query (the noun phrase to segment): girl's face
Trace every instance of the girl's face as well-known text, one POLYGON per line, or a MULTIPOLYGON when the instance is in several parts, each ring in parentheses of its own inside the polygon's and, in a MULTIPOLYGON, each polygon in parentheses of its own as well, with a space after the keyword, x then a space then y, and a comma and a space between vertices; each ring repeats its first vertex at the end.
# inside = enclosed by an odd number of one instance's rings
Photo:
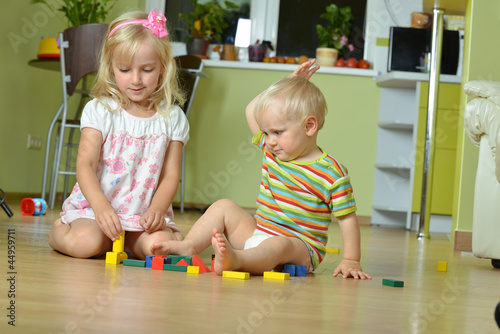
POLYGON ((161 63, 158 55, 154 49, 147 43, 143 43, 137 52, 132 58, 130 63, 125 63, 118 59, 113 62, 112 67, 117 86, 121 93, 128 97, 131 103, 127 111, 131 112, 143 110, 149 106, 148 99, 155 90, 158 84, 161 73, 161 63))
POLYGON ((283 104, 281 101, 276 101, 265 110, 258 121, 259 126, 261 130, 265 135, 266 147, 277 157, 282 161, 286 161, 307 159, 312 148, 310 138, 307 134, 306 126, 301 121, 288 119, 282 112, 283 104))

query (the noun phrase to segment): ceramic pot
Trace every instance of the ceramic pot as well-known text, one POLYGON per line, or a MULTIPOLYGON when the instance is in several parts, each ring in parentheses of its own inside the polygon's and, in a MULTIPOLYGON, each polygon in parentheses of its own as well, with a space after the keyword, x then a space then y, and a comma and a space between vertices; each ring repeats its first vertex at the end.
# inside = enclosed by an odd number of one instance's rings
POLYGON ((338 56, 338 50, 333 48, 317 48, 316 51, 316 61, 317 65, 322 66, 334 66, 337 60, 338 56))
POLYGON ((186 48, 187 54, 196 55, 206 56, 209 45, 209 41, 207 40, 195 38, 194 37, 193 41, 189 42, 186 43, 186 48))
POLYGON ((218 45, 213 48, 213 51, 215 51, 219 53, 220 59, 221 60, 235 61, 237 59, 239 51, 239 48, 236 47, 232 44, 226 44, 222 45, 218 45))

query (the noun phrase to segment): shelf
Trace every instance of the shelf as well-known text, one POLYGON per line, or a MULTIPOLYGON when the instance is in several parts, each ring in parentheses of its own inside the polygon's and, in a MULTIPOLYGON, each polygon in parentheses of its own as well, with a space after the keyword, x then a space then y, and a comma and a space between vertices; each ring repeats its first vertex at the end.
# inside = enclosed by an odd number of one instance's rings
POLYGON ((379 169, 397 171, 402 171, 402 170, 406 171, 410 171, 410 167, 400 166, 402 165, 390 164, 386 164, 378 163, 380 164, 375 164, 375 167, 379 169))
POLYGON ((376 210, 383 211, 395 212, 406 213, 408 210, 408 208, 403 207, 391 206, 373 205, 372 208, 376 210))
POLYGON ((398 121, 384 121, 378 123, 378 126, 385 129, 407 130, 413 130, 413 124, 409 123, 402 122, 398 121))
MULTIPOLYGON (((375 77, 376 84, 381 87, 404 88, 416 88, 416 83, 420 81, 424 82, 428 82, 430 74, 428 73, 407 72, 401 71, 391 71, 393 72, 388 72, 375 77)), ((454 75, 448 75, 440 74, 440 83, 446 83, 461 84, 461 77, 454 75)))
POLYGON ((423 8, 424 12, 428 13, 432 13, 433 8, 441 8, 445 10, 446 14, 463 15, 466 9, 467 0, 423 0, 423 8))

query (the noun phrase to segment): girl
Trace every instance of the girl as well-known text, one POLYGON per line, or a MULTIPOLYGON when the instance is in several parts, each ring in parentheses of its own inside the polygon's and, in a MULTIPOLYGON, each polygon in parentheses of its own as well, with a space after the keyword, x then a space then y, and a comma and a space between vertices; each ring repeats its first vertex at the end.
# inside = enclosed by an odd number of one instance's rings
POLYGON ((99 257, 112 249, 112 242, 118 238, 123 230, 128 231, 125 243, 125 250, 130 252, 131 257, 143 259, 150 254, 150 247, 154 242, 184 239, 173 221, 171 203, 178 188, 182 150, 189 137, 189 125, 183 112, 176 104, 183 104, 184 98, 177 83, 176 68, 165 24, 166 20, 161 11, 154 9, 148 16, 144 13, 134 12, 123 15, 111 23, 103 44, 96 82, 91 95, 95 98, 86 105, 81 118, 81 136, 76 169, 77 182, 72 193, 63 204, 63 211, 49 234, 49 243, 52 248, 67 255, 80 258, 99 257))

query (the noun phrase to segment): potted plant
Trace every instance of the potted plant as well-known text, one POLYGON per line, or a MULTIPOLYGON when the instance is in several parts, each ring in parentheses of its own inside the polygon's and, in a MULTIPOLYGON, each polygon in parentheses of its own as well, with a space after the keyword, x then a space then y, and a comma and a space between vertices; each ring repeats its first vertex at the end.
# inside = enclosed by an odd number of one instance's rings
POLYGON ((69 23, 69 27, 74 26, 91 23, 103 23, 109 11, 114 6, 113 2, 116 0, 60 0, 56 2, 62 5, 58 8, 54 8, 48 4, 55 1, 39 0, 32 0, 32 3, 42 3, 55 12, 59 11, 63 12, 69 23))
POLYGON ((198 0, 190 0, 193 4, 194 8, 192 12, 184 14, 180 12, 179 17, 180 21, 185 23, 185 27, 189 34, 186 38, 186 46, 188 54, 192 54, 205 55, 207 51, 209 42, 215 41, 221 41, 221 35, 224 29, 229 26, 225 19, 226 14, 228 9, 237 9, 239 6, 230 1, 224 1, 225 7, 222 7, 217 0, 213 0, 203 4, 199 3, 198 0))
POLYGON ((348 37, 350 33, 353 17, 350 6, 346 6, 341 8, 334 4, 331 4, 326 7, 326 12, 321 15, 320 17, 328 21, 326 26, 318 24, 316 27, 319 43, 319 47, 316 51, 316 57, 319 65, 328 66, 334 66, 338 55, 342 53, 342 49, 347 46, 351 52, 354 48, 353 45, 348 43, 348 37))

